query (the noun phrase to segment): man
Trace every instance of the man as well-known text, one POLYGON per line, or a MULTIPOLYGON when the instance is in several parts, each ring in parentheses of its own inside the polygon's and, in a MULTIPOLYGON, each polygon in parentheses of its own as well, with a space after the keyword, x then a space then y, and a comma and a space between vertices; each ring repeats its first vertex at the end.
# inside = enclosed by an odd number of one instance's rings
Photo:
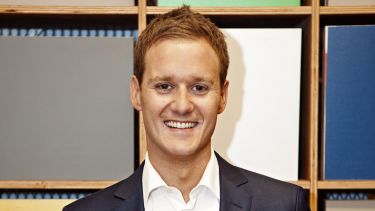
POLYGON ((309 210, 304 190, 299 187, 232 166, 215 153, 211 147, 211 137, 214 131, 218 114, 224 111, 227 99, 229 83, 226 78, 229 61, 226 44, 223 35, 215 25, 198 13, 193 13, 189 7, 184 6, 154 19, 140 36, 135 48, 135 74, 131 80, 131 96, 132 104, 138 111, 142 111, 147 140, 147 154, 144 163, 128 178, 114 185, 75 202, 65 207, 64 211, 79 210, 101 210, 149 211, 153 210, 162 211, 187 210, 216 211, 252 210, 271 211, 302 211, 309 210))

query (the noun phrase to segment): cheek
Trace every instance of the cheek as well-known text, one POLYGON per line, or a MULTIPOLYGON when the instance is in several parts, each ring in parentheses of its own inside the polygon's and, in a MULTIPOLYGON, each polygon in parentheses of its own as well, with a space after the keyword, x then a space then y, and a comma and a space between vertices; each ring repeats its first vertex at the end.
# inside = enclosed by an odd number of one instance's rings
POLYGON ((165 97, 160 96, 155 94, 149 93, 142 96, 142 104, 143 110, 144 112, 148 112, 152 114, 158 114, 163 111, 168 104, 169 100, 165 97))
POLYGON ((205 115, 205 118, 216 118, 218 112, 219 106, 219 99, 214 98, 216 99, 212 100, 204 100, 196 103, 196 106, 197 108, 204 117, 205 115))

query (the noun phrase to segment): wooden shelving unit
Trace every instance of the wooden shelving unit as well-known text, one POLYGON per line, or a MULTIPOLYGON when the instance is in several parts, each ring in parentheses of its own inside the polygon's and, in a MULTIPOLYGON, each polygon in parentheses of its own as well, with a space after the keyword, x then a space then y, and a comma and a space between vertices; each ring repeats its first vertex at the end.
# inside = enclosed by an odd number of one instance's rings
MULTIPOLYGON (((299 185, 309 191, 310 206, 312 211, 318 211, 319 190, 340 190, 344 189, 359 190, 375 190, 375 181, 346 181, 322 181, 319 177, 319 140, 320 118, 319 114, 321 70, 321 58, 320 53, 322 48, 321 39, 321 32, 325 25, 344 24, 375 24, 375 6, 363 7, 335 7, 321 6, 319 0, 301 0, 302 6, 294 7, 193 7, 193 9, 209 17, 220 27, 226 28, 231 27, 268 27, 273 28, 294 27, 303 29, 302 50, 301 106, 300 149, 300 180, 290 182, 299 185)), ((0 5, 0 26, 29 24, 41 26, 48 24, 72 23, 76 26, 95 25, 97 20, 102 24, 121 26, 129 26, 139 30, 139 34, 146 26, 148 21, 157 15, 169 11, 173 7, 159 7, 151 5, 147 5, 146 0, 139 0, 137 6, 129 7, 69 7, 47 6, 32 6, 0 5)), ((0 189, 101 189, 114 183, 117 181, 0 181, 0 189)), ((146 147, 142 123, 140 118, 139 137, 139 160, 143 159, 146 147)))

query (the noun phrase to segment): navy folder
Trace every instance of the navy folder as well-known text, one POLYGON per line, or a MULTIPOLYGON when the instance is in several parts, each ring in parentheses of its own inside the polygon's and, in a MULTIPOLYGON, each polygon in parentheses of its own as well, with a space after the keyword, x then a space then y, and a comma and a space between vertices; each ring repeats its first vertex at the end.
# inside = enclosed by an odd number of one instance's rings
POLYGON ((353 179, 375 179, 375 26, 328 26, 325 31, 326 35, 325 46, 326 54, 325 71, 325 128, 323 140, 324 149, 323 154, 324 165, 323 174, 323 178, 328 180, 353 179))

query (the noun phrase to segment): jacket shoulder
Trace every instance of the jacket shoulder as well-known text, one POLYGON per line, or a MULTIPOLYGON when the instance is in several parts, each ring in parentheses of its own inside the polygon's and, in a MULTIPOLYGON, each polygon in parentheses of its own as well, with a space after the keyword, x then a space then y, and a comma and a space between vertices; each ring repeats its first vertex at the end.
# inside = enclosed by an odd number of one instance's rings
POLYGON ((241 174, 247 178, 248 182, 242 186, 248 192, 254 197, 254 206, 262 207, 266 205, 271 205, 275 207, 291 207, 295 210, 300 211, 306 211, 310 210, 308 204, 307 194, 304 189, 296 185, 282 181, 247 170, 235 167, 241 174))
POLYGON ((286 182, 282 181, 257 173, 237 167, 235 167, 240 173, 248 179, 248 187, 252 189, 252 191, 256 191, 258 192, 260 191, 268 195, 269 194, 276 193, 295 192, 302 188, 296 185, 286 182))
POLYGON ((113 194, 116 189, 121 186, 121 184, 125 182, 125 180, 123 180, 113 185, 96 192, 89 195, 83 198, 79 199, 68 205, 64 207, 63 211, 72 211, 105 210, 111 210, 113 206, 117 205, 120 199, 116 198, 113 194))
POLYGON ((116 210, 117 206, 123 205, 124 199, 129 199, 133 202, 131 199, 136 199, 138 204, 130 204, 133 205, 143 204, 142 191, 142 176, 144 163, 142 163, 137 169, 134 173, 127 178, 113 185, 92 194, 88 196, 78 200, 64 207, 63 211, 93 211, 98 210, 102 211, 111 210, 116 210))
POLYGON ((275 179, 247 170, 234 166, 226 161, 216 153, 218 161, 221 178, 227 182, 228 181, 248 194, 251 199, 251 206, 252 210, 261 210, 266 211, 270 210, 291 211, 309 211, 307 196, 305 190, 296 185, 285 182, 275 179))

